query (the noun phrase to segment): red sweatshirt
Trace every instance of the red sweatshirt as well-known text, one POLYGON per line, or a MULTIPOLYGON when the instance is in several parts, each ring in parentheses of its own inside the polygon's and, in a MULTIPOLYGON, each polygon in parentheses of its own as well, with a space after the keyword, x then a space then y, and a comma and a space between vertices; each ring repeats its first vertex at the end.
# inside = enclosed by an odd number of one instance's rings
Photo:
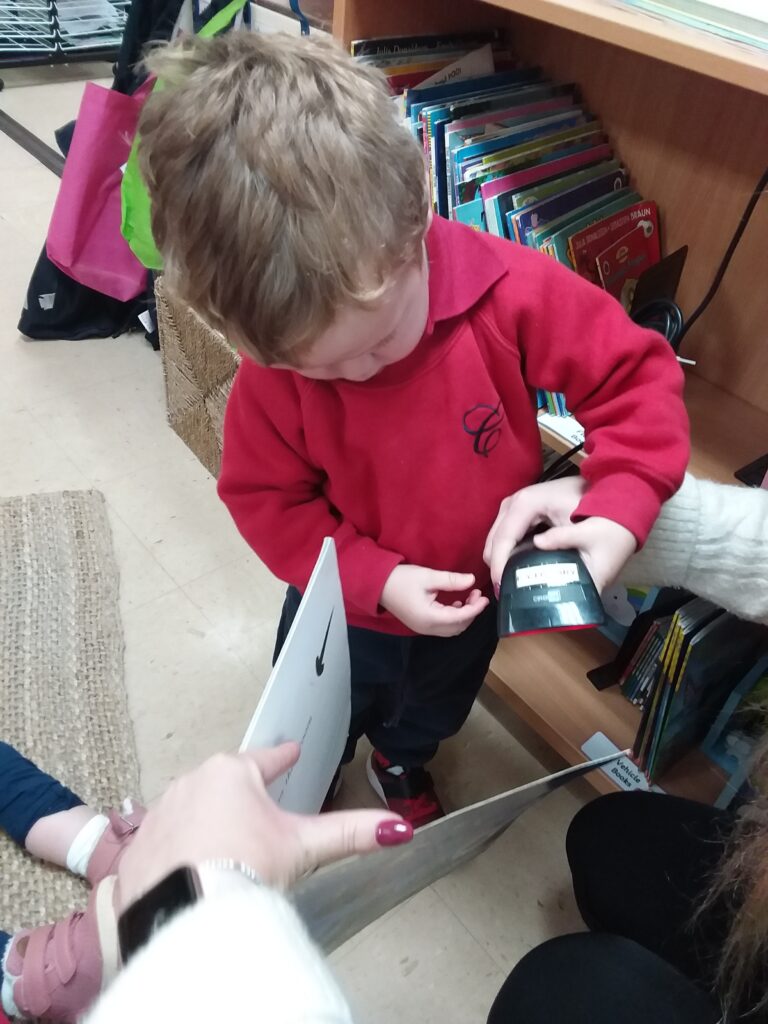
POLYGON ((414 353, 365 382, 312 381, 290 371, 261 368, 245 357, 236 376, 226 412, 219 492, 246 541, 278 577, 304 590, 325 535, 335 538, 349 624, 404 635, 410 631, 378 605, 385 580, 400 562, 473 574, 486 593, 491 581, 482 557, 486 536, 504 498, 539 479, 542 449, 536 420, 535 389, 565 392, 568 406, 585 427, 587 457, 581 469, 590 487, 576 515, 607 517, 627 527, 642 545, 663 503, 680 486, 689 456, 687 419, 682 400, 682 376, 670 346, 660 335, 633 325, 617 301, 548 256, 436 217, 427 235, 430 300, 428 326, 414 353))

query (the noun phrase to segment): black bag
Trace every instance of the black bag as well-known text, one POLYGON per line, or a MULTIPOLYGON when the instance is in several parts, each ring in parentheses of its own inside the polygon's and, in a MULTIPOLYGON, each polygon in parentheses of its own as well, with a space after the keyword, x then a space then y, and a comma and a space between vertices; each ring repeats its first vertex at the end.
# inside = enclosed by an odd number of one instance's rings
MULTIPOLYGON (((126 331, 141 329, 139 314, 148 309, 154 312, 154 292, 151 279, 145 294, 127 302, 120 301, 80 284, 62 272, 49 260, 44 246, 33 271, 18 326, 20 333, 33 340, 79 340, 89 338, 116 336, 126 331)), ((56 139, 62 154, 66 157, 72 137, 74 121, 56 131, 56 139)), ((148 333, 148 340, 153 341, 148 333)))
POLYGON ((31 339, 44 340, 68 339, 75 340, 90 338, 116 336, 126 331, 143 329, 138 318, 139 314, 154 307, 154 297, 151 288, 146 294, 128 302, 122 302, 79 284, 59 270, 48 258, 43 248, 33 272, 18 327, 19 332, 31 339))

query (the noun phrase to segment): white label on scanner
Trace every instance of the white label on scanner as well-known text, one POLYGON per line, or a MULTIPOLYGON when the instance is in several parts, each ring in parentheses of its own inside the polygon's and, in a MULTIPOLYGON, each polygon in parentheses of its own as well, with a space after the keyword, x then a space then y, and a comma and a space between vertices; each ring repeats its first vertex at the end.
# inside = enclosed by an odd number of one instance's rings
POLYGON ((540 586, 556 587, 578 582, 579 578, 577 563, 558 563, 556 564, 546 564, 521 568, 516 571, 516 587, 540 586))

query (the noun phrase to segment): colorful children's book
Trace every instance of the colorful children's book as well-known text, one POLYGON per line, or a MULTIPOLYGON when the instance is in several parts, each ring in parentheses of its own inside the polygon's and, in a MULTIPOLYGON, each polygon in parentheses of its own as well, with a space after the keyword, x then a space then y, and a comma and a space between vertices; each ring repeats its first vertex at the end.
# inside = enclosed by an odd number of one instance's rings
MULTIPOLYGON (((479 184, 479 191, 485 203, 495 197, 507 192, 523 190, 533 185, 558 178, 571 171, 585 168, 613 158, 610 144, 603 143, 582 151, 577 151, 567 156, 544 160, 533 167, 514 172, 479 184)), ((462 202, 476 197, 472 194, 465 197, 462 202)), ((476 183, 469 183, 474 186, 473 194, 477 187, 476 183)))
POLYGON ((530 233, 528 243, 532 248, 541 249, 548 244, 560 262, 567 262, 567 252, 568 240, 573 233, 639 200, 639 195, 631 189, 626 188, 613 193, 601 196, 571 211, 530 233))
POLYGON ((618 213, 602 220, 573 235, 569 244, 569 257, 571 266, 581 275, 596 284, 600 284, 596 261, 599 254, 624 235, 639 221, 645 219, 652 219, 658 232, 658 214, 656 204, 651 201, 641 201, 618 213))
MULTIPOLYGON (((538 86, 531 88, 525 86, 517 90, 518 106, 511 108, 507 104, 504 117, 494 119, 493 113, 481 115, 487 119, 483 128, 471 127, 460 132, 452 131, 455 105, 441 105, 427 108, 420 114, 424 127, 424 144, 438 212, 448 216, 454 185, 454 153, 461 146, 494 138, 516 125, 553 115, 558 112, 573 107, 573 95, 553 96, 554 86, 538 86)), ((509 101, 517 94, 505 93, 509 101)))
POLYGON ((567 189, 539 202, 527 205, 521 210, 512 210, 507 213, 508 236, 523 244, 527 244, 528 236, 532 231, 579 207, 585 203, 627 187, 627 172, 623 169, 619 168, 601 176, 594 177, 572 188, 567 189))
POLYGON ((551 197, 561 192, 609 172, 614 172, 622 167, 618 160, 609 160, 581 169, 577 169, 551 179, 547 179, 516 193, 514 206, 516 210, 551 197))
MULTIPOLYGON (((607 138, 602 133, 589 130, 586 134, 563 140, 553 142, 548 138, 539 139, 524 145, 516 157, 505 160, 498 170, 485 171, 482 175, 460 184, 458 193, 464 203, 481 194, 480 186, 501 178, 505 178, 515 172, 533 168, 591 150, 600 145, 607 144, 607 138)), ((503 216, 500 215, 499 223, 503 226, 503 216)))
POLYGON ((468 33, 452 33, 370 38, 355 40, 350 45, 351 56, 360 57, 391 55, 406 55, 413 51, 435 51, 441 49, 461 49, 468 50, 490 42, 497 42, 503 37, 499 29, 468 33))
POLYGON ((522 83, 505 90, 480 96, 466 96, 441 104, 442 118, 437 118, 434 127, 434 148, 436 161, 444 160, 450 204, 453 200, 453 191, 455 184, 453 177, 453 153, 457 147, 477 137, 482 128, 466 123, 476 118, 492 119, 496 116, 509 118, 538 112, 533 104, 552 102, 556 104, 553 109, 558 109, 558 100, 567 99, 572 103, 575 94, 572 86, 558 85, 543 79, 530 83, 522 83))
POLYGON ((552 158, 554 154, 531 167, 527 167, 480 184, 480 192, 483 199, 488 229, 492 232, 492 217, 496 233, 501 234, 506 210, 513 207, 512 193, 546 179, 557 177, 570 170, 594 164, 608 159, 613 155, 607 142, 563 156, 552 158), (509 205, 501 198, 508 194, 509 205))
POLYGON ((565 265, 570 267, 569 248, 569 241, 574 232, 582 230, 603 217, 617 213, 641 199, 638 193, 631 189, 622 189, 604 198, 603 205, 587 213, 584 217, 577 221, 573 221, 563 228, 552 235, 549 244, 551 255, 565 265))
POLYGON ((528 81, 534 81, 540 77, 540 68, 523 68, 514 70, 504 71, 456 82, 413 90, 409 90, 405 97, 405 114, 414 117, 418 115, 418 107, 447 101, 463 94, 490 92, 528 81))
POLYGON ((638 221, 630 231, 600 253, 595 260, 599 277, 604 289, 618 299, 628 312, 631 308, 637 282, 641 274, 660 260, 660 244, 658 226, 655 218, 648 217, 638 221))
POLYGON ((729 695, 752 667, 765 648, 765 634, 761 627, 743 621, 725 612, 691 638, 686 666, 670 702, 661 735, 653 750, 648 777, 654 780, 662 776, 674 762, 705 736, 729 695))
POLYGON ((568 151, 580 145, 595 145, 608 140, 602 131, 598 122, 580 122, 571 127, 553 132, 538 133, 529 141, 508 149, 498 159, 494 156, 464 163, 460 169, 462 183, 481 183, 511 172, 520 165, 521 157, 540 157, 563 150, 566 155, 568 151))
POLYGON ((453 218, 457 221, 465 224, 477 230, 486 232, 487 228, 482 198, 478 198, 467 203, 461 204, 454 206, 452 214, 453 218))
MULTIPOLYGON (((437 120, 434 129, 433 151, 434 167, 429 169, 437 176, 440 186, 438 193, 438 212, 443 212, 440 208, 441 200, 449 211, 454 189, 454 152, 460 146, 489 137, 510 126, 517 120, 523 117, 543 116, 552 111, 563 109, 573 105, 573 95, 563 95, 522 102, 516 107, 508 107, 504 112, 484 114, 477 118, 451 122, 451 109, 447 109, 444 120, 437 120), (467 124, 467 120, 482 123, 467 124)), ((530 94, 531 90, 525 89, 520 93, 530 94)), ((535 90, 540 93, 546 90, 535 90)))
POLYGON ((513 120, 510 126, 501 129, 498 133, 457 148, 454 153, 454 163, 460 177, 462 168, 473 166, 473 161, 480 162, 483 158, 487 162, 503 159, 507 152, 511 155, 520 144, 539 136, 551 134, 583 124, 592 119, 581 107, 569 105, 564 108, 548 113, 541 117, 527 116, 523 115, 513 120))
POLYGON ((662 663, 663 670, 658 692, 655 696, 656 703, 655 712, 647 735, 641 762, 645 771, 655 778, 654 767, 659 749, 668 724, 668 715, 685 677, 692 646, 714 629, 719 628, 718 624, 724 613, 715 605, 698 597, 684 605, 675 616, 662 663))

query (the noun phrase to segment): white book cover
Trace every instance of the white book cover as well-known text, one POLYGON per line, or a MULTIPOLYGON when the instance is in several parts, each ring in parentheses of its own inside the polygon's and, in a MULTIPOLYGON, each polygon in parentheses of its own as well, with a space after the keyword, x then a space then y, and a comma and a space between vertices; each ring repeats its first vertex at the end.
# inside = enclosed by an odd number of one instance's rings
POLYGON ((241 751, 273 746, 289 740, 299 741, 302 749, 301 757, 295 767, 273 783, 269 790, 271 797, 286 810, 298 813, 318 813, 344 751, 350 725, 350 667, 346 619, 334 541, 326 538, 288 636, 270 676, 241 746, 241 751))

